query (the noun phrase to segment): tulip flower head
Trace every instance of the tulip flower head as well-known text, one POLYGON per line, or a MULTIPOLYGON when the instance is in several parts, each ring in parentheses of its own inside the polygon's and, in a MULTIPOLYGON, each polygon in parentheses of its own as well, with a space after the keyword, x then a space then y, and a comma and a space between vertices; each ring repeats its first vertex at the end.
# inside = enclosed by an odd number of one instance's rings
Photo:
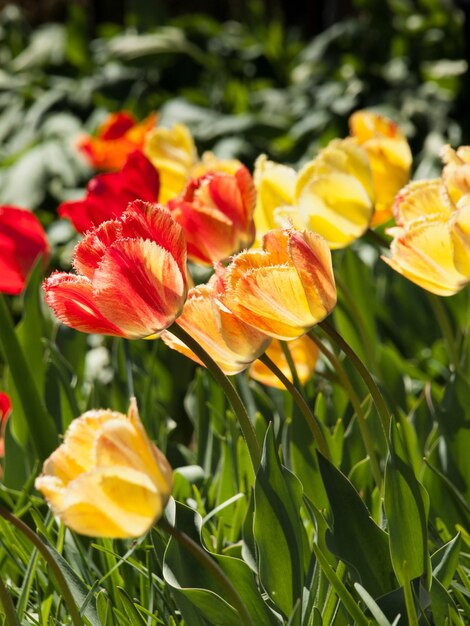
MULTIPOLYGON (((300 383, 305 384, 311 377, 315 368, 319 355, 319 349, 308 336, 303 336, 286 343, 286 347, 290 352, 300 383)), ((258 360, 251 365, 249 372, 251 378, 267 386, 284 390, 285 388, 282 383, 262 361, 258 360)), ((294 382, 291 370, 279 340, 274 339, 267 349, 266 354, 290 381, 294 382)))
POLYGON ((79 141, 78 147, 93 167, 102 170, 117 170, 122 168, 129 154, 136 150, 142 150, 147 135, 155 125, 157 120, 157 114, 151 114, 139 124, 133 115, 124 111, 109 115, 98 130, 96 136, 84 136, 79 141))
POLYGON ((49 256, 49 246, 45 232, 36 216, 28 210, 13 206, 3 205, 0 209, 0 293, 15 295, 19 294, 24 289, 28 276, 38 258, 41 254, 45 265, 49 256))
POLYGON ((119 218, 127 207, 128 203, 137 199, 149 202, 157 202, 159 195, 159 175, 150 161, 139 151, 135 151, 130 154, 121 170, 117 172, 102 174, 95 177, 88 183, 86 196, 83 200, 65 202, 60 205, 58 211, 60 216, 70 219, 77 231, 83 233, 107 220, 119 218))
POLYGON ((369 159, 372 174, 375 197, 375 211, 372 221, 372 226, 380 225, 392 218, 392 207, 395 196, 400 189, 408 182, 412 163, 412 156, 410 148, 405 136, 398 126, 392 121, 387 118, 369 111, 356 111, 349 120, 351 134, 366 151, 369 159))
POLYGON ((445 165, 442 174, 443 180, 452 201, 457 204, 462 197, 470 193, 470 146, 461 146, 455 151, 449 146, 445 146, 442 151, 441 155, 445 165))
POLYGON ((77 274, 58 272, 52 274, 44 283, 46 302, 50 305, 58 319, 68 326, 87 333, 100 333, 135 339, 157 334, 170 325, 181 312, 187 293, 186 266, 186 245, 181 227, 175 222, 166 208, 137 200, 131 203, 119 219, 105 222, 98 227, 89 231, 75 249, 73 263, 77 274))
POLYGON ((445 188, 439 180, 413 182, 407 186, 397 197, 394 210, 399 226, 386 230, 393 238, 390 249, 391 257, 382 257, 387 264, 416 284, 436 295, 449 296, 459 292, 468 282, 468 278, 460 272, 456 265, 452 235, 452 223, 453 207, 449 199, 445 188))
POLYGON ((253 249, 236 255, 227 269, 225 291, 221 297, 222 302, 236 315, 249 324, 271 337, 288 340, 301 336, 330 313, 336 303, 336 291, 330 251, 325 240, 317 234, 309 231, 300 232, 292 228, 272 230, 264 236, 261 249, 253 249))
POLYGON ((171 467, 162 452, 150 441, 140 420, 135 399, 131 399, 128 416, 109 410, 91 410, 74 420, 65 434, 64 442, 44 463, 42 475, 36 479, 35 486, 45 497, 55 516, 77 533, 94 537, 125 538, 137 537, 147 532, 162 514, 171 494, 173 480, 171 467))
POLYGON ((232 175, 220 172, 211 172, 191 181, 180 196, 169 202, 169 207, 175 220, 181 225, 187 240, 189 258, 195 262, 208 265, 226 259, 231 255, 251 245, 255 235, 253 216, 255 205, 255 191, 252 178, 246 167, 242 166, 232 175))
MULTIPOLYGON (((234 375, 244 370, 265 351, 271 339, 264 334, 244 322, 224 306, 219 298, 225 287, 224 283, 225 267, 218 265, 216 272, 207 285, 200 285, 189 290, 187 299, 182 313, 176 322, 197 341, 227 375, 234 375)), ((197 356, 169 331, 164 331, 161 337, 167 345, 202 365, 197 356)))

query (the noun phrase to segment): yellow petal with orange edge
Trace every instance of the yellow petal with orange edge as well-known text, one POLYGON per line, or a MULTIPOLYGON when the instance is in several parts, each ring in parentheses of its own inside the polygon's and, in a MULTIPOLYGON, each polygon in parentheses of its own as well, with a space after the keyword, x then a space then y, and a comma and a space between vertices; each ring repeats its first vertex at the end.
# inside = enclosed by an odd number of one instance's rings
POLYGON ((188 128, 182 124, 175 124, 170 128, 158 127, 148 134, 145 141, 144 152, 159 172, 160 180, 159 202, 165 204, 183 190, 190 176, 191 168, 197 163, 197 154, 193 138, 188 128))
MULTIPOLYGON (((312 376, 319 354, 318 348, 306 335, 285 343, 290 352, 301 384, 305 384, 312 376)), ((249 372, 251 377, 264 385, 284 390, 284 386, 265 364, 258 360, 251 365, 249 372)), ((292 374, 279 340, 275 339, 266 350, 266 354, 272 360, 288 379, 292 382, 292 374)))
POLYGON ((254 174, 254 181, 257 192, 257 200, 254 214, 254 218, 257 234, 257 242, 255 246, 259 244, 262 236, 268 231, 275 228, 279 225, 275 220, 274 211, 280 206, 292 204, 294 197, 296 181, 297 176, 295 170, 284 165, 268 160, 265 155, 261 155, 256 159, 254 174))
POLYGON ((449 146, 444 146, 441 152, 441 156, 445 164, 442 174, 443 179, 448 191, 449 195, 454 203, 457 204, 461 198, 470 193, 470 146, 461 146, 455 151, 449 146))
POLYGON ((455 267, 452 242, 449 222, 442 219, 424 220, 414 222, 406 228, 397 227, 388 231, 394 238, 391 247, 391 258, 382 257, 385 262, 398 272, 419 286, 437 295, 448 296, 455 294, 463 288, 468 281, 455 267))
POLYGON ((425 219, 440 219, 444 220, 449 219, 453 212, 454 208, 448 196, 446 189, 442 183, 442 179, 431 179, 433 180, 414 181, 403 188, 396 197, 393 209, 397 223, 403 227, 417 220, 425 219))
POLYGON ((457 270, 470 279, 470 196, 464 196, 458 206, 458 208, 453 217, 451 231, 452 240, 454 248, 454 260, 457 270))
POLYGON ((227 292, 227 306, 247 323, 276 338, 283 339, 291 339, 303 334, 318 321, 311 313, 308 301, 297 271, 293 267, 276 266, 256 268, 248 272, 239 280, 233 293, 227 292))

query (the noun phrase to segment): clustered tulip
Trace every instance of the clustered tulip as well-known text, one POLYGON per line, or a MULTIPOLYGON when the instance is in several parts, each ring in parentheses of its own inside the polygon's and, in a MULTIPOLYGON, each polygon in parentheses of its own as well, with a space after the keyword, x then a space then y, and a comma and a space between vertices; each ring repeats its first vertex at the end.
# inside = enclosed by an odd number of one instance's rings
POLYGON ((70 528, 81 534, 97 537, 123 538, 140 536, 147 531, 162 514, 171 494, 173 480, 171 467, 162 452, 150 442, 139 417, 136 402, 133 398, 127 416, 111 410, 91 410, 73 421, 65 435, 63 444, 45 461, 42 474, 36 480, 35 486, 44 495, 56 516, 70 528))

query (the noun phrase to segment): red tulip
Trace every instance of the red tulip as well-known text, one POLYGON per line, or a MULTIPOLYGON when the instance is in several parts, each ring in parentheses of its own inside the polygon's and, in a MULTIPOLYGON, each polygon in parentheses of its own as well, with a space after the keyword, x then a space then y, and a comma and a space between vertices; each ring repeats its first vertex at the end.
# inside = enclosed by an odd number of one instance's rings
POLYGON ((140 338, 159 333, 170 325, 181 312, 187 293, 186 268, 186 246, 182 230, 165 207, 136 200, 130 204, 120 218, 107 221, 89 231, 75 249, 73 263, 77 274, 55 272, 43 283, 47 301, 60 321, 69 326, 86 333, 99 333, 130 338, 140 338))
POLYGON ((49 255, 49 245, 44 230, 35 215, 28 210, 12 206, 0 206, 0 292, 14 295, 18 294, 23 290, 29 273, 40 254, 46 263, 49 255))
POLYGON ((12 408, 10 397, 5 392, 0 392, 0 423, 3 424, 8 418, 11 412, 12 408))
POLYGON ((227 258, 252 244, 255 234, 253 215, 256 196, 253 180, 246 167, 241 166, 234 174, 211 172, 190 181, 182 194, 168 203, 173 216, 183 228, 188 244, 188 257, 195 262, 209 265, 227 258))
POLYGON ((60 217, 66 217, 71 220, 76 230, 83 233, 107 220, 119 218, 126 208, 129 202, 138 199, 150 202, 157 202, 159 192, 159 177, 158 173, 152 164, 142 152, 134 151, 128 157, 121 171, 113 173, 102 174, 95 177, 88 183, 86 197, 82 200, 65 202, 60 205, 58 210, 60 217))

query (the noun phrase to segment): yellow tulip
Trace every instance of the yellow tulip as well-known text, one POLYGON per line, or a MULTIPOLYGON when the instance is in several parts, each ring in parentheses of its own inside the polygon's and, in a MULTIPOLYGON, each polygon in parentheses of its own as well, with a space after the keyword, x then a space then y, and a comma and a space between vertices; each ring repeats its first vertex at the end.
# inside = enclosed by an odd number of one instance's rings
MULTIPOLYGON (((319 356, 319 350, 313 342, 306 335, 285 343, 290 352, 301 384, 306 383, 312 375, 319 356)), ((251 366, 249 372, 251 377, 264 385, 280 389, 284 389, 283 385, 280 381, 264 363, 257 359, 251 366)), ((292 374, 279 340, 274 339, 267 349, 266 354, 277 366, 290 381, 293 382, 292 374)))
POLYGON ((158 170, 160 177, 160 187, 159 202, 164 204, 177 195, 183 190, 190 176, 191 168, 197 163, 197 153, 193 138, 188 128, 182 124, 175 124, 171 128, 157 127, 145 137, 144 153, 158 170))
POLYGON ((454 262, 458 270, 470 280, 470 195, 466 195, 459 202, 456 210, 451 221, 451 233, 454 250, 454 262))
POLYGON ((449 196, 441 178, 437 179, 418 181, 413 181, 406 186, 397 194, 393 208, 396 221, 400 226, 405 226, 423 218, 430 219, 436 218, 446 220, 450 218, 455 208, 450 200, 449 196))
POLYGON ((349 120, 351 134, 367 152, 371 168, 375 195, 375 211, 372 221, 372 225, 379 225, 389 220, 392 216, 392 206, 396 193, 408 182, 412 163, 412 156, 410 148, 405 136, 397 125, 387 118, 369 111, 356 111, 349 120))
POLYGON ((470 193, 470 146, 461 146, 455 151, 449 146, 445 146, 442 151, 441 155, 445 165, 443 169, 442 176, 450 197, 455 204, 464 196, 470 193))
POLYGON ((44 463, 42 475, 37 478, 35 486, 43 494, 57 517, 73 530, 81 534, 96 537, 122 538, 137 537, 145 533, 162 514, 171 494, 172 484, 172 470, 165 457, 149 440, 140 420, 135 399, 131 399, 128 416, 109 410, 92 410, 73 421, 65 435, 64 442, 44 463))
POLYGON ((369 227, 374 209, 374 197, 372 176, 367 153, 355 140, 350 138, 342 140, 334 140, 312 161, 306 164, 299 174, 296 184, 294 204, 297 206, 284 214, 293 218, 293 225, 298 228, 303 227, 315 231, 324 237, 331 249, 343 248, 361 236, 369 227))
POLYGON ((255 247, 259 246, 263 235, 269 231, 283 225, 276 220, 276 212, 279 207, 289 206, 293 204, 297 173, 291 168, 274 162, 267 159, 266 155, 260 155, 256 161, 254 173, 253 177, 257 193, 257 200, 254 215, 257 237, 255 247))

